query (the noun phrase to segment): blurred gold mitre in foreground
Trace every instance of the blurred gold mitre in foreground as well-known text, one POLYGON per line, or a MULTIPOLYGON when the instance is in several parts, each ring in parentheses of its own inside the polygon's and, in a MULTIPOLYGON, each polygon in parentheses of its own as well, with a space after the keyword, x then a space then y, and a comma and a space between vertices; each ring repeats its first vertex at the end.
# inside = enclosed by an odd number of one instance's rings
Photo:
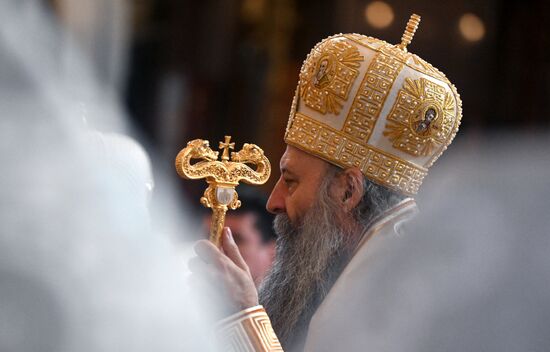
POLYGON ((420 21, 420 16, 412 14, 400 45, 393 45, 378 39, 358 34, 337 34, 318 43, 309 54, 303 64, 285 135, 285 142, 343 168, 356 166, 372 181, 406 195, 416 194, 429 168, 452 141, 458 129, 462 115, 461 101, 456 89, 443 73, 416 55, 408 52, 406 47, 410 42, 420 21))

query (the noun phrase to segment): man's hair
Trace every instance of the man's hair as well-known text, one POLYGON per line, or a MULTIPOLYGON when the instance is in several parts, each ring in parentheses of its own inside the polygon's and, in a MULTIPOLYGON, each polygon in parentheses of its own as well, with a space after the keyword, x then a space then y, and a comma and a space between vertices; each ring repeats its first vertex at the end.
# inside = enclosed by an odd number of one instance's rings
POLYGON ((267 197, 260 191, 240 186, 238 190, 238 195, 241 205, 238 209, 229 211, 226 215, 243 215, 247 213, 252 213, 256 215, 255 226, 261 234, 261 241, 265 244, 276 239, 276 236, 273 230, 272 226, 274 218, 273 214, 269 213, 266 209, 267 197))
MULTIPOLYGON (((363 179, 363 194, 360 202, 354 209, 354 217, 356 221, 366 229, 378 218, 380 214, 381 214, 407 197, 384 186, 378 185, 364 176, 363 179)), ((345 170, 330 163, 325 177, 332 179, 345 171, 345 170)))

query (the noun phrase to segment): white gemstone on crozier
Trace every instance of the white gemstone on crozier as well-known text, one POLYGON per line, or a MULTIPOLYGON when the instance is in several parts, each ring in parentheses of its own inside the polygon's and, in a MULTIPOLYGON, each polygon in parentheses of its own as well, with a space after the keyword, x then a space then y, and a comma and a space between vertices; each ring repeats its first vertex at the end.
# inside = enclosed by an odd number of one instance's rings
POLYGON ((217 186, 216 193, 216 197, 219 203, 225 205, 226 205, 230 204, 233 199, 233 195, 234 191, 232 188, 218 187, 217 186))

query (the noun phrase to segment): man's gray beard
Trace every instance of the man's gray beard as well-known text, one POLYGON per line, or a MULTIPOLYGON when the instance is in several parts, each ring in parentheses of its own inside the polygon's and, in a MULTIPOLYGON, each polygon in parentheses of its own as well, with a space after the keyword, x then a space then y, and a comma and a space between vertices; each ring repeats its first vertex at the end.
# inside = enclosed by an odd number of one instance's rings
POLYGON ((355 242, 359 236, 353 236, 338 225, 337 217, 338 209, 331 201, 327 191, 328 187, 321 186, 318 200, 302 218, 299 226, 294 226, 285 213, 277 215, 274 222, 274 229, 278 236, 276 258, 272 268, 261 285, 259 294, 260 302, 265 308, 271 320, 274 329, 285 350, 300 349, 305 341, 305 335, 310 319, 330 289, 349 258, 350 241, 355 242))

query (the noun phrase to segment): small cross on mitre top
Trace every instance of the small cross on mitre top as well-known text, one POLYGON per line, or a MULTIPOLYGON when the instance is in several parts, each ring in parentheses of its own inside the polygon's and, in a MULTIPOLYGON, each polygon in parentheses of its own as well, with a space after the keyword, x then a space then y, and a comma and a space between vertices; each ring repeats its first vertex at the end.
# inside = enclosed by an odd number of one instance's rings
POLYGON ((219 149, 223 149, 222 157, 222 161, 229 161, 229 149, 234 149, 234 147, 235 143, 230 143, 231 137, 232 136, 225 136, 225 142, 219 142, 219 149))

